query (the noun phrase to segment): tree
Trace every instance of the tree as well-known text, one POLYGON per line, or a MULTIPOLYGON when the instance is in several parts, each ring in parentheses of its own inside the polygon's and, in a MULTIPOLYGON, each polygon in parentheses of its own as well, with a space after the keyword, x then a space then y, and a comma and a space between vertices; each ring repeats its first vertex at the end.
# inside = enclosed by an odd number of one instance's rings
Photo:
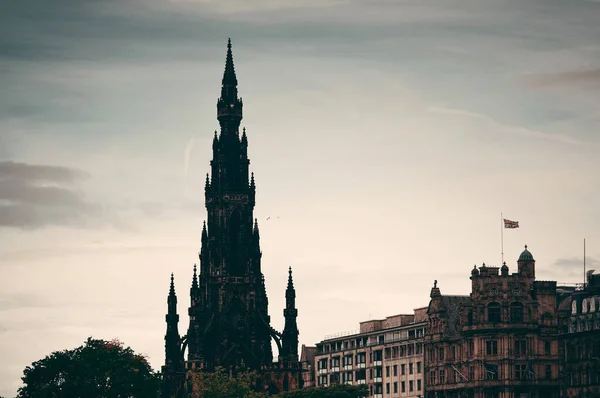
POLYGON ((122 343, 117 340, 108 341, 92 339, 90 336, 83 345, 71 350, 56 351, 26 367, 22 378, 24 385, 19 388, 17 398, 45 398, 88 397, 109 398, 126 397, 130 398, 145 397, 157 397, 160 386, 160 375, 153 371, 144 355, 136 354, 130 347, 124 348, 122 343))
POLYGON ((266 398, 267 394, 255 391, 258 379, 256 372, 242 372, 233 377, 228 374, 224 368, 217 368, 214 372, 196 371, 191 371, 187 374, 192 387, 191 398, 266 398))
POLYGON ((321 387, 307 388, 281 394, 276 397, 278 398, 353 398, 368 397, 368 391, 365 385, 355 386, 341 384, 339 385, 335 385, 328 387, 321 387))

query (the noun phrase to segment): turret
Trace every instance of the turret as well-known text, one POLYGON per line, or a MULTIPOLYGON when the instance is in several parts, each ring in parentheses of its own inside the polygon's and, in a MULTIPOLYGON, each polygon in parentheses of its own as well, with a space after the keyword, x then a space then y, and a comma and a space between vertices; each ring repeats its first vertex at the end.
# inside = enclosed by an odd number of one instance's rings
POLYGON ((520 255, 517 262, 518 266, 518 274, 523 277, 528 278, 535 278, 535 261, 532 253, 528 251, 526 244, 524 250, 520 255))
POLYGON ((162 368, 163 377, 162 394, 163 397, 175 397, 181 390, 184 374, 184 361, 180 336, 178 330, 179 315, 177 313, 177 299, 174 286, 174 277, 171 273, 171 280, 169 292, 167 300, 168 308, 166 317, 167 329, 165 337, 165 364, 162 368))
POLYGON ((280 360, 287 360, 297 362, 298 360, 298 337, 299 333, 297 325, 297 310, 295 306, 295 298, 296 296, 293 282, 291 266, 289 269, 288 282, 286 293, 286 307, 283 312, 285 319, 285 326, 282 335, 282 346, 280 356, 280 360))

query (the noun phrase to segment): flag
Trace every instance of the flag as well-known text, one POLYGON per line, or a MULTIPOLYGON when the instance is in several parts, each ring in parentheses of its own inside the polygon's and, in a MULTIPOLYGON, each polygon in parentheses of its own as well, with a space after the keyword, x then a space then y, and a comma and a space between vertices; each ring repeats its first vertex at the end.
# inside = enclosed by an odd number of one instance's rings
POLYGON ((503 219, 504 223, 504 228, 514 229, 515 228, 519 228, 519 222, 517 221, 512 221, 507 219, 503 219))

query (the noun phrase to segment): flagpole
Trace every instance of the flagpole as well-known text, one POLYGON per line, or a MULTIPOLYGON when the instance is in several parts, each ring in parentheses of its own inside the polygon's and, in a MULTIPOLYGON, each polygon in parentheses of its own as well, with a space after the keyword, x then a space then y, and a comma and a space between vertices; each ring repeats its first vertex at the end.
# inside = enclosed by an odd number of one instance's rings
POLYGON ((503 258, 503 228, 504 230, 503 221, 503 215, 501 212, 501 265, 504 263, 503 258))
POLYGON ((584 273, 584 277, 583 286, 585 290, 586 283, 586 279, 587 275, 586 274, 586 250, 585 239, 584 237, 583 246, 583 259, 584 273))

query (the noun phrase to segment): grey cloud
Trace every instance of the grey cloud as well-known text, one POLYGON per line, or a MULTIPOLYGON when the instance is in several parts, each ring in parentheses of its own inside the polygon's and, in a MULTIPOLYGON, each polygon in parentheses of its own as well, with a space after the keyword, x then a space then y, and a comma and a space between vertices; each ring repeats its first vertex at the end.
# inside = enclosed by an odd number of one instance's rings
MULTIPOLYGON (((563 268, 579 268, 583 269, 583 257, 569 257, 567 258, 561 258, 557 259, 554 263, 555 266, 563 268)), ((596 267, 600 266, 600 260, 595 258, 586 256, 585 261, 586 261, 586 265, 589 269, 590 266, 596 267)))
POLYGON ((78 170, 59 166, 41 165, 31 165, 23 163, 19 163, 10 161, 0 162, 0 178, 7 179, 20 179, 44 181, 63 182, 70 182, 77 179, 90 177, 88 173, 78 170))
POLYGON ((591 89, 596 89, 600 87, 600 68, 594 69, 582 70, 551 74, 541 75, 529 78, 528 81, 529 85, 536 87, 559 86, 570 86, 591 89))
POLYGON ((88 175, 81 171, 58 166, 36 165, 6 161, 0 163, 0 227, 36 228, 51 225, 77 225, 85 224, 86 219, 93 216, 98 216, 102 210, 100 206, 87 202, 77 190, 69 186, 88 175))

